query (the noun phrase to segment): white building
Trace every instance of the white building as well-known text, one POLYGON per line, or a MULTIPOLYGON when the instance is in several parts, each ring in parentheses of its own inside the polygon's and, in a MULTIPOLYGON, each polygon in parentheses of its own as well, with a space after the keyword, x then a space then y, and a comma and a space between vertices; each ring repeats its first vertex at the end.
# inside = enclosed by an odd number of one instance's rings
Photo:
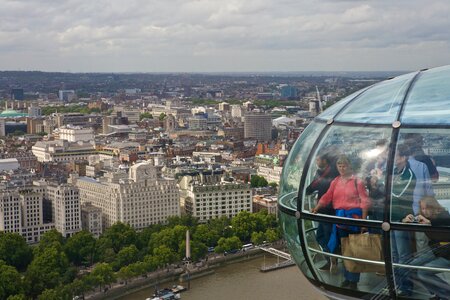
POLYGON ((247 211, 252 212, 252 192, 249 184, 224 182, 216 183, 208 183, 202 179, 199 181, 191 176, 184 176, 180 182, 181 196, 181 201, 184 205, 184 210, 189 214, 198 218, 200 222, 207 222, 209 219, 218 218, 222 216, 233 217, 237 215, 240 211, 247 211))
POLYGON ((68 126, 61 127, 58 129, 59 135, 59 139, 62 140, 66 140, 70 142, 89 141, 95 140, 94 139, 94 133, 92 128, 83 128, 79 126, 75 126, 67 125, 68 126))
POLYGON ((21 233, 22 226, 21 222, 22 220, 22 216, 20 206, 20 200, 18 192, 10 191, 0 192, 0 231, 10 232, 17 233, 21 233))
POLYGON ((44 233, 54 228, 54 223, 43 223, 43 194, 41 188, 33 188, 18 190, 4 190, 0 191, 0 231, 11 232, 21 234, 28 244, 38 243, 44 233))
POLYGON ((231 116, 234 118, 241 118, 243 115, 243 110, 241 106, 242 105, 231 105, 231 116))
POLYGON ((73 90, 59 90, 58 96, 59 94, 59 100, 66 102, 70 102, 71 101, 75 98, 75 91, 73 90))
POLYGON ((261 166, 258 168, 257 175, 264 177, 269 183, 274 182, 278 184, 279 184, 282 171, 282 167, 278 166, 270 167, 261 166))
POLYGON ((46 197, 51 202, 52 208, 52 215, 55 227, 64 237, 69 237, 80 231, 81 231, 81 220, 80 201, 78 188, 75 187, 68 184, 63 184, 61 185, 48 185, 46 188, 46 197))
POLYGON ((101 208, 96 207, 89 203, 84 203, 81 207, 81 213, 82 229, 90 232, 94 237, 99 238, 103 231, 102 228, 102 212, 101 208))
POLYGON ((78 178, 74 177, 70 180, 80 189, 80 198, 82 203, 90 202, 94 206, 101 208, 103 216, 103 228, 105 229, 111 226, 118 221, 128 224, 137 229, 145 228, 152 224, 165 223, 169 216, 180 216, 179 193, 175 180, 158 177, 155 167, 145 162, 134 165, 129 169, 128 178, 126 173, 122 172, 107 173, 97 181, 91 178, 85 177, 78 178))
POLYGON ((32 152, 36 157, 39 162, 68 162, 82 160, 88 160, 89 156, 97 153, 94 142, 83 142, 71 143, 65 140, 56 140, 54 141, 38 141, 32 148, 32 152))

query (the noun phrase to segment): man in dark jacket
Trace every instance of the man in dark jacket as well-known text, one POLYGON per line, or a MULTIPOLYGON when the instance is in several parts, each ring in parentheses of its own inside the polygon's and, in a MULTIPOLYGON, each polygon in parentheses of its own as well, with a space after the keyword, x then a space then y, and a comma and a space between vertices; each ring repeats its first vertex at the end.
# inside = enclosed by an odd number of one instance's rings
MULTIPOLYGON (((318 154, 316 157, 316 164, 318 168, 315 175, 313 180, 310 185, 306 189, 306 194, 311 195, 312 193, 317 191, 317 199, 320 199, 327 191, 329 187, 332 180, 336 178, 339 174, 331 158, 326 154, 318 154)), ((332 230, 332 224, 328 223, 320 222, 316 233, 316 239, 324 251, 329 252, 328 246, 327 245, 329 241, 332 230)), ((330 215, 335 215, 334 209, 331 204, 330 205, 319 210, 318 213, 330 215)), ((329 270, 331 266, 329 258, 327 256, 327 263, 319 269, 323 270, 329 270)))

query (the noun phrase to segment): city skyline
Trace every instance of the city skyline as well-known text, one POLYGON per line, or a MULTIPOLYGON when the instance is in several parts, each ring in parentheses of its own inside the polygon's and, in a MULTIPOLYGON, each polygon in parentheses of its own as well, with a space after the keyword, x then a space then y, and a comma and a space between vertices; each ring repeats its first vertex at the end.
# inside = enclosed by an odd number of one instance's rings
POLYGON ((225 2, 213 1, 128 1, 126 8, 118 1, 97 1, 93 3, 77 1, 52 2, 44 0, 31 2, 2 0, 0 31, 0 70, 31 70, 69 72, 284 72, 307 71, 377 71, 414 70, 448 64, 450 38, 449 23, 450 4, 443 1, 398 1, 394 3, 383 1, 323 1, 316 3, 308 1, 229 1, 225 2))

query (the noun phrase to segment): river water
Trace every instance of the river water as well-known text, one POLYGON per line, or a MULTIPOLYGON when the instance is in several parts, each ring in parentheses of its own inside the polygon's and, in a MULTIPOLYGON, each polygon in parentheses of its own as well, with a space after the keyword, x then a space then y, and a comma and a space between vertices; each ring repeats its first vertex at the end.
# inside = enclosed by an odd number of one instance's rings
MULTIPOLYGON (((215 269, 214 274, 209 275, 191 280, 191 289, 182 293, 181 300, 213 300, 246 299, 270 300, 273 299, 297 299, 320 300, 327 299, 315 291, 303 276, 297 267, 294 266, 265 273, 259 271, 260 267, 265 263, 268 265, 275 263, 277 260, 270 255, 264 257, 260 257, 247 261, 228 265, 215 269)), ((121 300, 144 300, 153 294, 153 286, 135 293, 119 298, 121 300)), ((170 286, 169 282, 160 287, 170 286)), ((187 282, 182 284, 187 286, 187 282)))

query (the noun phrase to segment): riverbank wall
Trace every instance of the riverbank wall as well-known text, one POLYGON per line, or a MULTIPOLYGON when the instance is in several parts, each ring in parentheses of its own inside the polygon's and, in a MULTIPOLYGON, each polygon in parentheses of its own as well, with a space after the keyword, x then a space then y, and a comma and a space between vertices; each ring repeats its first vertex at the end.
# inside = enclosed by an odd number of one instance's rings
MULTIPOLYGON (((126 284, 122 283, 115 283, 105 292, 101 292, 86 294, 85 299, 94 300, 113 299, 118 299, 129 294, 132 294, 141 290, 154 286, 162 289, 168 283, 179 282, 186 286, 188 276, 184 269, 180 268, 175 269, 164 269, 150 273, 145 277, 134 278, 126 284)), ((266 254, 266 253, 258 248, 254 248, 244 252, 240 252, 233 254, 223 255, 221 254, 213 255, 204 260, 199 263, 193 264, 189 272, 189 279, 193 279, 213 274, 215 269, 225 265, 238 263, 260 257, 266 254)), ((148 295, 149 299, 152 295, 148 295)), ((279 245, 273 245, 276 247, 279 245)))

